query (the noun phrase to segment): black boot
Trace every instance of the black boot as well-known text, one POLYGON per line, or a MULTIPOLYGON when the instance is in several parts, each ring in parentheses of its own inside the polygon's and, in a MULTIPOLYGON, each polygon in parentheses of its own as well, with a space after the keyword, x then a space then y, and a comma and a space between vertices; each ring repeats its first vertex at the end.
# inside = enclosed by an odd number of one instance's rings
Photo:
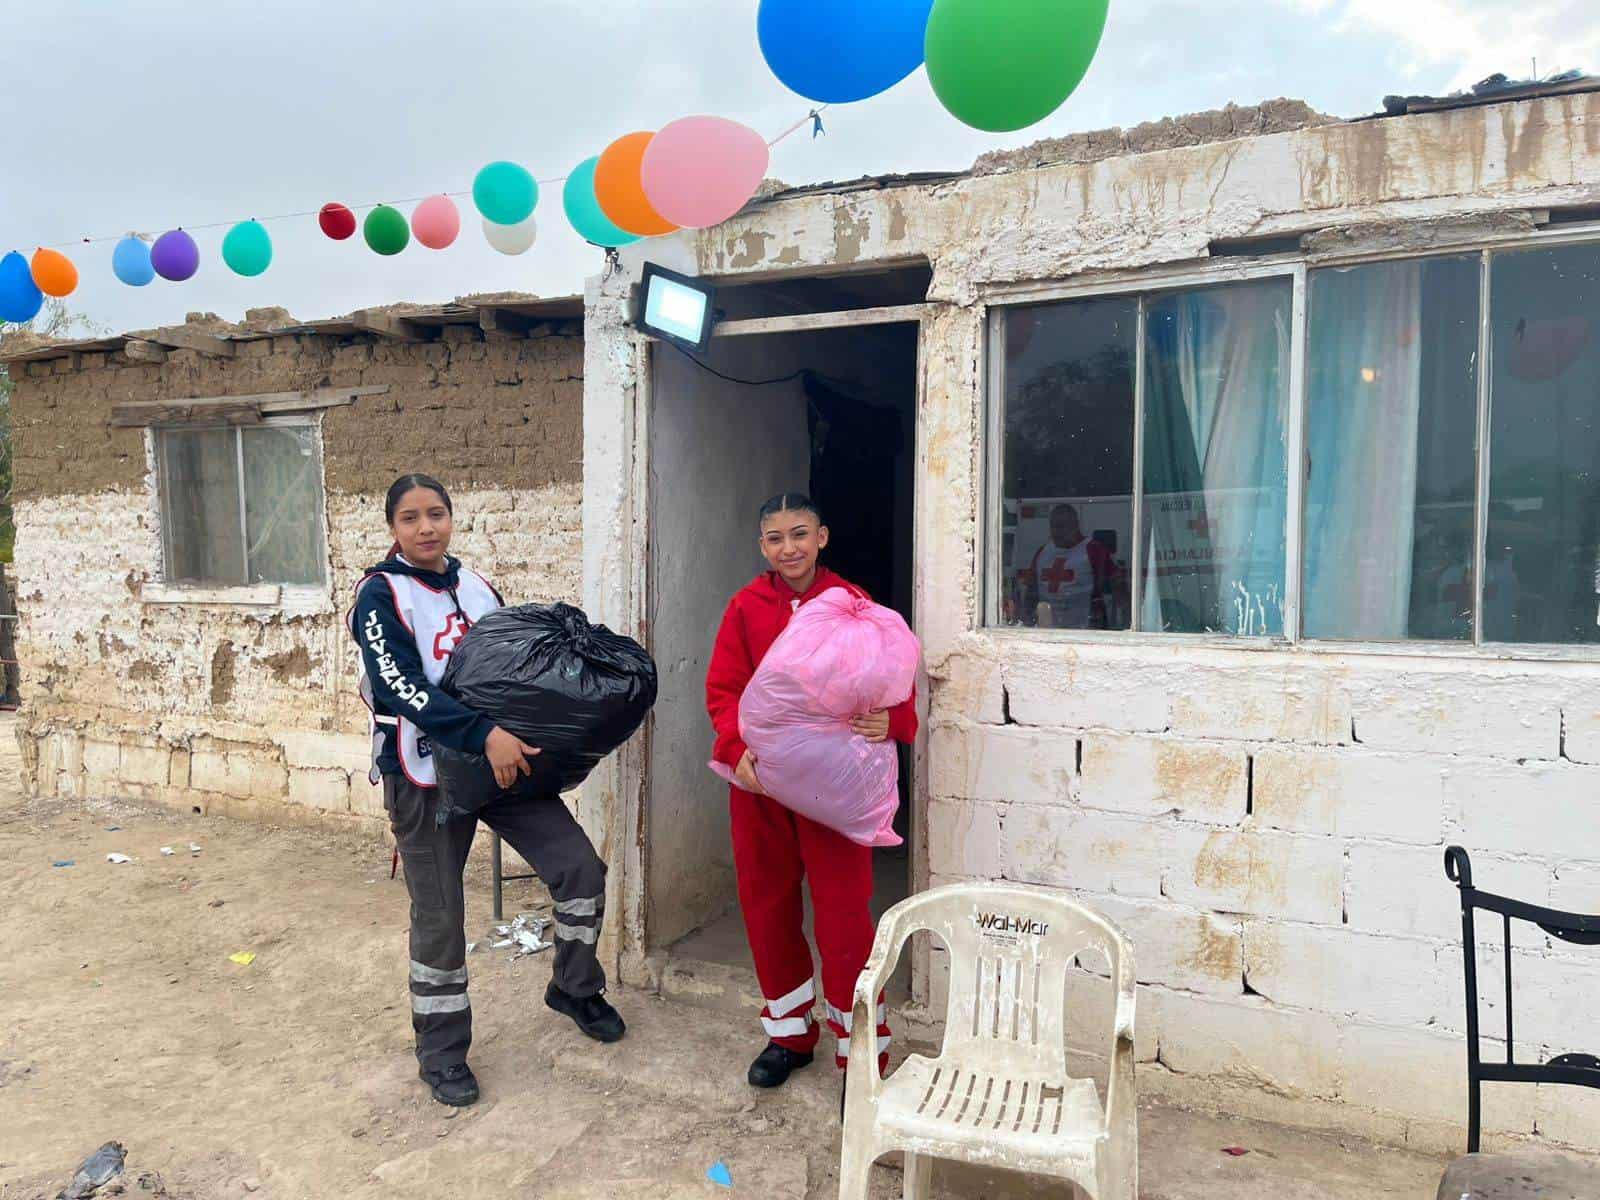
POLYGON ((810 1065, 813 1061, 813 1054, 792 1051, 774 1042, 770 1043, 752 1063, 748 1071, 748 1082, 753 1086, 763 1088, 775 1088, 785 1083, 792 1072, 810 1065))
POLYGON ((552 981, 547 988, 545 1000, 548 1007, 571 1018, 586 1036, 604 1043, 613 1043, 622 1039, 626 1030, 625 1024, 619 1013, 600 994, 580 999, 569 995, 552 981))
POLYGON ((442 1104, 453 1107, 465 1107, 476 1103, 480 1096, 479 1085, 470 1068, 464 1062, 435 1071, 420 1068, 419 1077, 430 1086, 433 1099, 442 1104))

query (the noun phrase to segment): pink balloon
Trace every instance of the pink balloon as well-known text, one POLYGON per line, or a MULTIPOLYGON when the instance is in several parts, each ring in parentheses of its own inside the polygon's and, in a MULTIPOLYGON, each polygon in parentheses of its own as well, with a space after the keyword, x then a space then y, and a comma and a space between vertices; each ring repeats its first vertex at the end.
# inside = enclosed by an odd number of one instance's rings
POLYGON ((758 190, 769 166, 769 148, 761 134, 737 122, 714 116, 692 116, 675 121, 657 132, 644 154, 641 170, 641 185, 652 206, 666 221, 688 228, 707 228, 719 224, 738 213, 758 190))
POLYGON ((411 217, 412 230, 418 242, 430 249, 441 250, 451 245, 456 239, 460 230, 460 216, 456 204, 447 196, 441 194, 429 197, 418 204, 411 217))

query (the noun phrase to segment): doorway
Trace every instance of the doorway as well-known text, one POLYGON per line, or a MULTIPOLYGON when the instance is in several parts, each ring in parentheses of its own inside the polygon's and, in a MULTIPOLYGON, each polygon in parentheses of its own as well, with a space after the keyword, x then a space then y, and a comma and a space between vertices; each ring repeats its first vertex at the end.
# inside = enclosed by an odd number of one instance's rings
MULTIPOLYGON (((915 624, 913 584, 919 322, 904 322, 717 337, 705 353, 692 356, 666 344, 651 344, 648 406, 649 534, 646 613, 660 672, 660 694, 653 717, 642 804, 644 919, 648 954, 753 972, 735 891, 725 784, 706 767, 713 738, 704 706, 704 680, 718 623, 731 596, 766 568, 757 546, 759 505, 782 491, 807 491, 822 509, 832 537, 821 561, 915 624)), ((874 917, 910 893, 914 822, 910 747, 901 750, 901 807, 895 825, 905 844, 875 853, 874 917)))

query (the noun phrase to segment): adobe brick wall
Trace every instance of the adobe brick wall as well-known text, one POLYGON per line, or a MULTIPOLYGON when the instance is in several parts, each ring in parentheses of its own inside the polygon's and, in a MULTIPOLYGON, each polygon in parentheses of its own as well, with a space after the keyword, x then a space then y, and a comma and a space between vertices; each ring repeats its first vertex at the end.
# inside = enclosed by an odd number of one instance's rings
POLYGON ((17 584, 25 704, 19 725, 27 787, 38 794, 125 798, 290 823, 342 825, 381 815, 381 799, 366 781, 365 711, 355 691, 355 652, 341 621, 359 573, 386 553, 382 491, 403 470, 428 470, 450 486, 457 509, 456 551, 516 602, 580 599, 582 348, 580 336, 485 339, 476 329, 451 328, 442 341, 421 343, 301 335, 242 342, 231 360, 174 350, 161 366, 129 362, 121 352, 59 359, 14 372, 13 417, 16 433, 17 584), (326 602, 297 612, 154 603, 144 597, 145 585, 160 580, 160 540, 144 430, 108 428, 114 404, 387 383, 390 392, 325 412, 321 420, 332 587, 326 602))

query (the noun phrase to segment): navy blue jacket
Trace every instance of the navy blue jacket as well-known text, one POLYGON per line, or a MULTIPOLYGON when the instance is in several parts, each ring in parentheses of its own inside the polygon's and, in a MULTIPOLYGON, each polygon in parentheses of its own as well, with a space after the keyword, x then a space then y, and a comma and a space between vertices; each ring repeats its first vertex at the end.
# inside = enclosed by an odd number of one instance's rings
MULTIPOLYGON (((481 754, 495 722, 468 708, 426 679, 421 651, 396 609, 393 590, 379 575, 408 575, 435 589, 453 593, 459 583, 460 561, 448 556, 444 573, 424 571, 395 556, 369 569, 370 578, 359 588, 354 614, 354 629, 365 629, 374 612, 383 632, 385 648, 399 676, 390 670, 392 682, 386 681, 373 648, 363 639, 357 638, 377 716, 402 716, 438 744, 471 754, 481 754), (403 699, 393 684, 403 680, 406 686, 426 694, 427 700, 420 709, 403 699)), ((380 723, 377 727, 383 741, 375 762, 381 773, 400 775, 402 770, 396 744, 397 730, 393 723, 380 723)))

